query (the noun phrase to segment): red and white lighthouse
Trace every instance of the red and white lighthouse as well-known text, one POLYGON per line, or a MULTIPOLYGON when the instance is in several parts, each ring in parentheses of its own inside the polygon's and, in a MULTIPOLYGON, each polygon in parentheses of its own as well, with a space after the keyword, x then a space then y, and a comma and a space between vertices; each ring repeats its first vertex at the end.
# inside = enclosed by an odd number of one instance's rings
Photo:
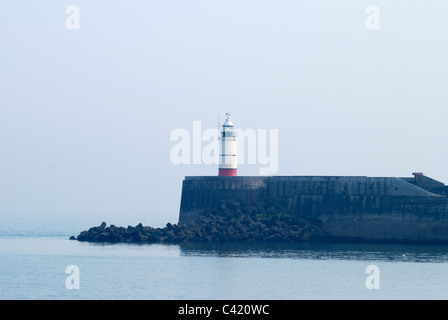
POLYGON ((226 112, 226 119, 222 126, 219 138, 220 142, 219 167, 219 176, 237 176, 237 149, 236 142, 238 138, 237 134, 234 130, 234 126, 230 119, 230 114, 226 112))

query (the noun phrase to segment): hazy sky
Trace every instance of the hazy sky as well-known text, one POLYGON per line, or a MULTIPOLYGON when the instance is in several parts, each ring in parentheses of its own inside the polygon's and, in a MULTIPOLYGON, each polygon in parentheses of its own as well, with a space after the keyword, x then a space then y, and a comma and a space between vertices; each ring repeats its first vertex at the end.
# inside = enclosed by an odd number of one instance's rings
MULTIPOLYGON (((448 116, 448 1, 277 0, 256 0, 100 1, 0 0, 0 214, 87 216, 111 216, 148 217, 147 223, 154 221, 177 222, 183 177, 191 175, 217 175, 217 165, 174 165, 170 159, 170 132, 181 127, 191 132, 193 121, 201 121, 203 129, 216 128, 217 116, 230 112, 235 125, 243 129, 277 129, 279 134, 278 175, 333 175, 410 176, 413 171, 419 171, 448 184, 447 120, 448 116), (380 12, 379 29, 369 30, 365 26, 367 5, 376 5, 380 12), (80 29, 69 30, 66 26, 68 5, 78 5, 80 29)), ((259 164, 239 166, 239 175, 258 175, 259 164)))

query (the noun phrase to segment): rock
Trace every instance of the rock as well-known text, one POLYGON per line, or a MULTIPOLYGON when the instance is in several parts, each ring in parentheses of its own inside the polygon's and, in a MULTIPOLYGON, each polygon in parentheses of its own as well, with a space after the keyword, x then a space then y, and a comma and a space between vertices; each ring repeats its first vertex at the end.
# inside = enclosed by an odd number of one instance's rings
POLYGON ((97 237, 98 241, 101 242, 109 242, 110 240, 110 234, 106 232, 102 232, 104 233, 100 233, 97 237))
POLYGON ((87 241, 87 239, 89 231, 83 231, 78 235, 77 240, 80 241, 87 241))
POLYGON ((269 235, 266 239, 266 240, 273 241, 278 241, 282 240, 282 238, 280 234, 276 233, 275 233, 271 235, 269 235))
MULTIPOLYGON (((252 209, 253 214, 242 213, 236 214, 227 209, 216 215, 202 215, 195 221, 188 225, 167 223, 164 228, 155 228, 148 226, 143 226, 141 222, 137 226, 119 227, 113 225, 106 227, 105 221, 98 227, 94 227, 82 232, 76 237, 72 236, 71 240, 96 242, 125 243, 175 243, 199 241, 307 241, 317 234, 325 235, 320 230, 307 221, 283 215, 260 215, 256 210, 252 209)), ((241 208, 235 205, 237 211, 241 212, 241 208)), ((244 207, 245 213, 250 210, 244 207)))

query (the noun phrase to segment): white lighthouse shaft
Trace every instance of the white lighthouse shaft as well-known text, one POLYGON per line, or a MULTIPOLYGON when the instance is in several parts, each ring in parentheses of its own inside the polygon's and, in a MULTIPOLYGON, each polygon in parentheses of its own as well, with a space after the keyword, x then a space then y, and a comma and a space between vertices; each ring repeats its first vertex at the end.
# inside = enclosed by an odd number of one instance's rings
POLYGON ((230 119, 230 114, 227 113, 225 122, 222 126, 222 130, 220 133, 219 139, 221 142, 220 146, 219 165, 219 176, 237 176, 237 151, 236 142, 238 138, 234 128, 233 124, 230 119))

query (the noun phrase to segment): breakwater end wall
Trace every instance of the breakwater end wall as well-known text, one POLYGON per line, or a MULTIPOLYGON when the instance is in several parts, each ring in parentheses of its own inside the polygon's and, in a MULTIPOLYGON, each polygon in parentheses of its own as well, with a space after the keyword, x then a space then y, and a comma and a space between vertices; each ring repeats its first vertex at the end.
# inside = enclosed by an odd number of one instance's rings
POLYGON ((295 219, 303 219, 310 222, 324 233, 323 237, 344 240, 427 243, 448 243, 448 188, 445 184, 419 173, 414 173, 412 177, 319 176, 280 176, 264 177, 258 176, 250 177, 240 176, 236 177, 210 176, 185 177, 182 188, 179 223, 187 225, 204 215, 228 215, 249 214, 266 218, 283 215, 295 219))

